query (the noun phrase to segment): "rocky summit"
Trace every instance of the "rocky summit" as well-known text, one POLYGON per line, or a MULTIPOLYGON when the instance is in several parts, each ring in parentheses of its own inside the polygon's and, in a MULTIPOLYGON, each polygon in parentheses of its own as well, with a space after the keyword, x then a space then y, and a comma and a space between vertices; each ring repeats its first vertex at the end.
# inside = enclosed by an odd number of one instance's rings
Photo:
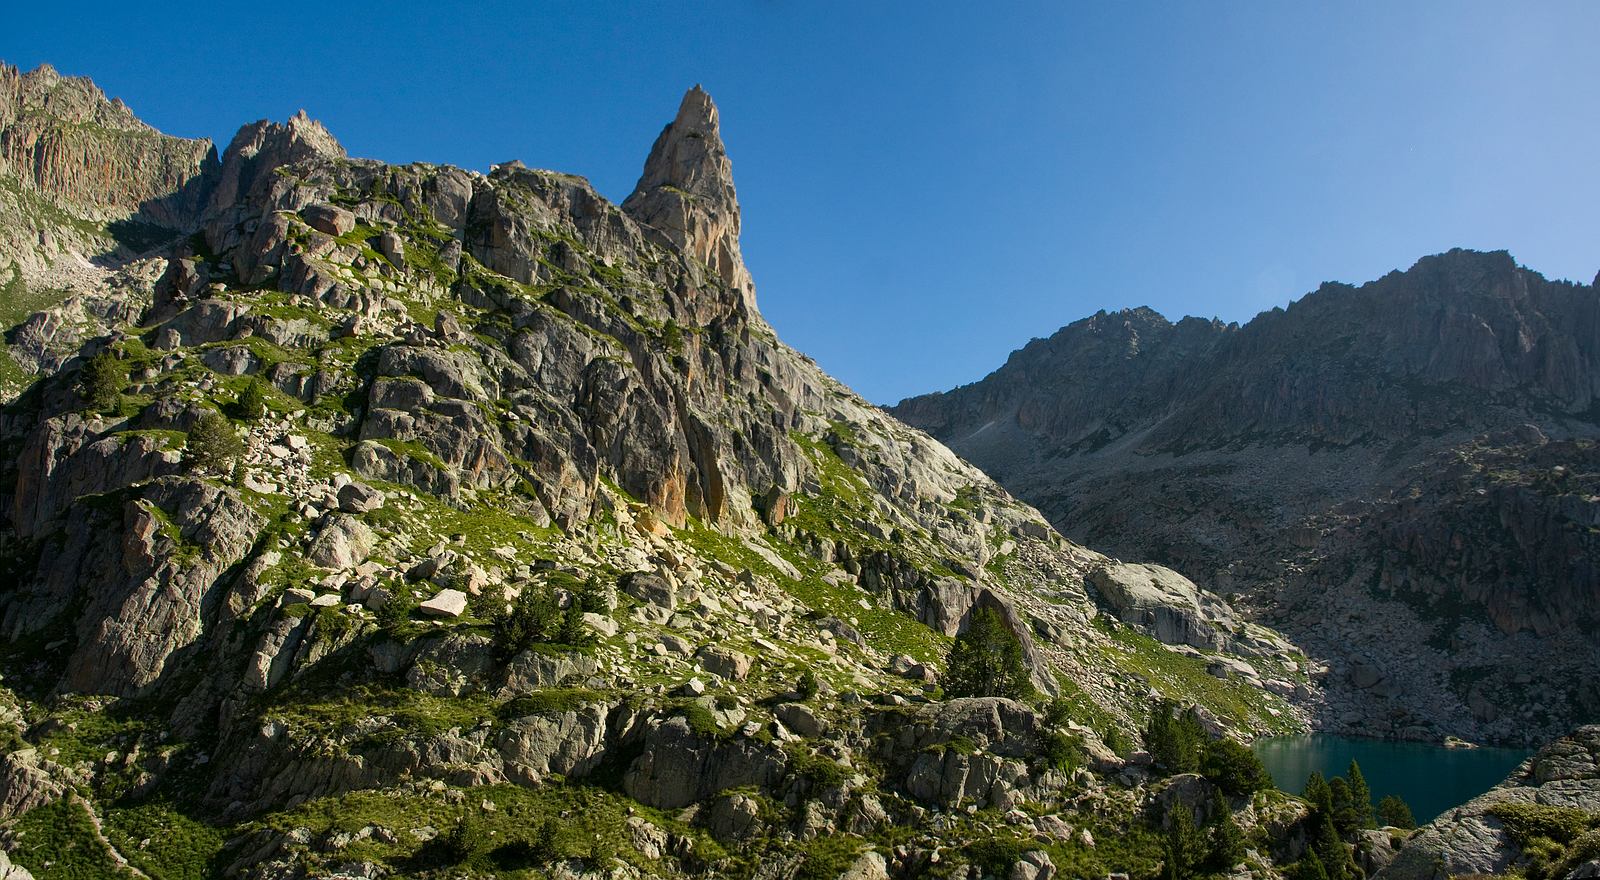
POLYGON ((1269 878, 1303 857, 1313 811, 1267 784, 1240 739, 1308 729, 1323 669, 1300 648, 1191 578, 1134 557, 1118 561, 1061 537, 1041 515, 934 439, 870 405, 778 339, 761 315, 739 248, 740 213, 715 104, 695 87, 654 144, 634 193, 615 206, 579 177, 508 162, 489 171, 354 159, 308 115, 244 125, 223 152, 150 130, 86 80, 3 69, 0 92, 9 400, 1 414, 0 728, 0 877, 502 877, 1037 878, 1247 870, 1269 878))
POLYGON ((1162 563, 1200 587, 1233 598, 1245 619, 1279 628, 1330 670, 1321 691, 1302 694, 1322 729, 1435 741, 1450 737, 1534 745, 1600 715, 1600 567, 1600 294, 1595 286, 1547 280, 1505 254, 1456 250, 1358 287, 1335 283, 1240 326, 1192 318, 1173 323, 1147 308, 1095 315, 1027 345, 982 382, 901 402, 891 413, 933 434, 1047 514, 1066 535, 1112 554, 1162 563))

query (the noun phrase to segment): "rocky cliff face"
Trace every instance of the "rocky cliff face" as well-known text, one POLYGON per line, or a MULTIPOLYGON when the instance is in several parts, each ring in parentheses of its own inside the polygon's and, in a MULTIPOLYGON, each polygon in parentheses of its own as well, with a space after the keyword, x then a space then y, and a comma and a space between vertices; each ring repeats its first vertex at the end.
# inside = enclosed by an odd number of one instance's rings
MULTIPOLYGON (((13 735, 0 780, 5 847, 27 868, 52 860, 69 834, 76 871, 121 858, 153 876, 387 876, 538 869, 556 876, 921 877, 937 864, 963 875, 1054 876, 1054 858, 1151 875, 1159 865, 1157 775, 1131 745, 1153 697, 1191 702, 1215 734, 1302 730, 1306 719, 1283 699, 1310 671, 1299 651, 1275 633, 1237 621, 1222 600, 1166 577, 1128 601, 1127 625, 1102 618, 1084 583, 1092 571, 1121 578, 1117 563, 1058 536, 1039 515, 933 439, 884 415, 780 342, 759 315, 737 246, 738 208, 713 104, 696 88, 655 144, 636 193, 618 208, 577 177, 507 163, 489 173, 352 159, 310 118, 248 125, 231 142, 193 231, 160 253, 158 280, 119 299, 125 315, 42 376, 0 414, 0 506, 6 517, 0 611, 1 718, 13 735), (983 611, 1016 641, 1038 703, 989 696, 946 700, 939 686, 949 645, 983 611), (1137 845, 1095 851, 1095 834, 1125 835, 1137 845)), ((1268 794, 1236 804, 1242 824, 1266 824, 1293 807, 1268 794)))
POLYGON ((208 140, 168 137, 141 122, 120 100, 110 99, 86 77, 63 77, 47 64, 25 74, 0 61, 0 285, 0 328, 5 330, 7 350, 0 358, 0 400, 13 396, 30 377, 56 370, 90 337, 138 317, 160 268, 157 259, 140 259, 193 227, 205 208, 219 168, 216 151, 208 140))
POLYGON ((1322 723, 1345 729, 1432 738, 1447 734, 1536 742, 1600 710, 1581 670, 1592 667, 1600 589, 1593 564, 1595 503, 1600 484, 1593 462, 1600 369, 1600 300, 1595 287, 1548 281, 1501 254, 1452 251, 1358 288, 1333 284, 1241 327, 1187 318, 1175 324, 1147 309, 1095 316, 1028 345, 980 383, 902 402, 892 413, 937 435, 1046 513, 1067 535, 1111 552, 1164 562, 1212 590, 1244 596, 1259 619, 1282 627, 1335 667, 1322 723))

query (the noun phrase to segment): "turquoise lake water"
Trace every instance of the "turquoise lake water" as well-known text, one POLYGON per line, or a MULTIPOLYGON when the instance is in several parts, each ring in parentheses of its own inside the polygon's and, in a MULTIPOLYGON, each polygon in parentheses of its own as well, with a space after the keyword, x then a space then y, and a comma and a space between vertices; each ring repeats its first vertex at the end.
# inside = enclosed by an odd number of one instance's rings
POLYGON ((1327 777, 1344 776, 1352 758, 1358 762, 1376 801, 1391 794, 1400 796, 1410 805, 1419 824, 1428 822, 1440 814, 1471 799, 1502 781, 1519 763, 1533 753, 1529 750, 1500 748, 1450 749, 1431 744, 1319 735, 1268 738, 1256 742, 1252 747, 1281 789, 1299 795, 1310 772, 1319 771, 1327 777))

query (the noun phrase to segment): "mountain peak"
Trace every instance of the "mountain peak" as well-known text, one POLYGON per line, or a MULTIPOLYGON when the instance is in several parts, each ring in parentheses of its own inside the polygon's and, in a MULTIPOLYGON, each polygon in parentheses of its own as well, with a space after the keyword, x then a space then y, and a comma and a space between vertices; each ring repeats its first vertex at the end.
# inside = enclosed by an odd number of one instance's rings
POLYGON ((634 191, 623 203, 624 211, 709 267, 727 287, 738 291, 745 306, 754 312, 754 286, 739 250, 740 213, 728 155, 720 135, 718 110, 710 95, 698 83, 685 93, 676 115, 656 139, 634 191))
POLYGON ((278 166, 317 157, 344 158, 348 154, 334 136, 319 122, 311 118, 304 109, 300 110, 283 124, 264 119, 241 127, 223 154, 220 182, 210 201, 214 209, 224 208, 236 202, 264 172, 278 166))

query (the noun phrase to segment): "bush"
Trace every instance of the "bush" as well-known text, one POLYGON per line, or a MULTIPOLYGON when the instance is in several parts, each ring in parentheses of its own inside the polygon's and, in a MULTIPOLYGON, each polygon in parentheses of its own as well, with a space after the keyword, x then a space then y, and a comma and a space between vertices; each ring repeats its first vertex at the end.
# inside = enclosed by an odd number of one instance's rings
POLYGON ((1513 839, 1520 844, 1539 838, 1545 838, 1563 844, 1569 843, 1592 824, 1589 814, 1576 808, 1527 803, 1500 803, 1490 808, 1489 812, 1503 823, 1513 839))
POLYGON ((80 379, 80 392, 91 408, 97 411, 104 412, 115 408, 127 379, 127 371, 123 364, 109 351, 102 351, 89 359, 83 367, 80 379))
POLYGON ((1255 754, 1247 747, 1228 737, 1207 743, 1202 747, 1201 772, 1223 791, 1232 796, 1243 797, 1272 787, 1273 782, 1266 768, 1255 754))
POLYGON ((1170 700, 1162 700, 1152 710, 1150 718, 1142 734, 1145 746, 1157 766, 1173 774, 1195 772, 1200 769, 1201 750, 1207 738, 1194 708, 1179 710, 1177 704, 1170 700))
POLYGON ((259 421, 266 413, 266 402, 265 383, 257 377, 248 383, 238 397, 236 405, 239 417, 247 421, 254 422, 259 421))
POLYGON ((1044 735, 1041 751, 1046 762, 1050 767, 1065 772, 1069 772, 1081 766, 1085 753, 1083 746, 1077 738, 1059 730, 1052 730, 1044 735))
POLYGON ((801 701, 808 701, 815 698, 820 691, 820 681, 812 670, 808 669, 801 673, 796 684, 796 691, 801 701))
POLYGON ((1393 795, 1384 797, 1379 803, 1377 809, 1379 824, 1409 830, 1417 828, 1417 824, 1411 809, 1403 799, 1393 795))
POLYGON ((230 473, 243 450, 243 445, 231 423, 222 415, 214 411, 207 411, 196 422, 187 435, 185 458, 192 468, 200 472, 221 475, 230 473))
POLYGON ((1210 833, 1210 848, 1204 865, 1210 872, 1227 873, 1246 859, 1247 845, 1244 836, 1222 794, 1219 790, 1213 795, 1212 814, 1216 817, 1210 833))
POLYGON ((966 631, 957 636, 948 656, 945 692, 952 697, 1001 697, 1013 699, 1026 699, 1035 693, 1023 660, 1021 643, 995 609, 981 608, 974 612, 966 631))
POLYGON ((508 608, 495 608, 492 620, 493 631, 492 636, 494 653, 503 663, 538 643, 559 642, 565 628, 563 614, 552 592, 548 589, 529 585, 508 608))

